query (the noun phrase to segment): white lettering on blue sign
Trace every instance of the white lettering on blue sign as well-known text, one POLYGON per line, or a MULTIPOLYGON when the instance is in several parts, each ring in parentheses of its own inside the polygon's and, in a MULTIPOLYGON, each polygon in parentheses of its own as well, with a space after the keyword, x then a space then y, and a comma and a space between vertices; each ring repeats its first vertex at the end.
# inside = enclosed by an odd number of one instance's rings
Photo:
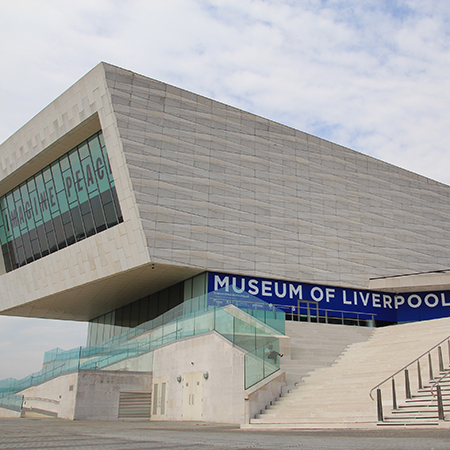
POLYGON ((367 290, 335 287, 311 284, 225 274, 210 273, 211 293, 220 296, 225 299, 229 296, 243 299, 247 294, 275 305, 292 308, 292 312, 300 307, 300 301, 312 301, 322 304, 321 308, 325 307, 338 312, 349 312, 369 314, 374 314, 378 320, 395 321, 397 316, 401 321, 420 320, 436 317, 445 317, 449 315, 446 311, 450 305, 450 291, 442 292, 420 292, 404 294, 392 294, 367 290))
MULTIPOLYGON (((283 299, 283 298, 298 299, 302 299, 302 286, 294 283, 281 282, 268 280, 249 279, 247 283, 245 278, 240 278, 239 287, 238 284, 238 277, 231 277, 227 275, 216 275, 214 277, 214 292, 223 289, 228 293, 230 289, 230 286, 235 293, 240 293, 247 292, 251 295, 256 296, 260 294, 264 297, 273 297, 274 295, 278 298, 283 299)), ((329 289, 327 292, 327 299, 334 298, 334 289, 329 289)))

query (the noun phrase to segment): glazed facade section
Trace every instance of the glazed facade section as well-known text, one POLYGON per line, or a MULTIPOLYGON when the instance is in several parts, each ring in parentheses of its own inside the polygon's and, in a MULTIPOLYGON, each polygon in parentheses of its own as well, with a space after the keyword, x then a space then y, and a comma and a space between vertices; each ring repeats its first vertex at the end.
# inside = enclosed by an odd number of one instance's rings
POLYGON ((111 227, 123 221, 122 215, 116 192, 102 133, 98 132, 5 195, 0 198, 0 238, 6 271, 9 272, 111 227))
MULTIPOLYGON (((182 303, 190 300, 190 306, 196 311, 204 307, 206 301, 207 285, 208 280, 206 272, 170 287, 146 296, 140 299, 108 313, 94 319, 89 322, 87 342, 88 347, 94 346, 99 344, 130 329, 161 316, 182 303)), ((184 309, 183 313, 187 313, 184 309)))

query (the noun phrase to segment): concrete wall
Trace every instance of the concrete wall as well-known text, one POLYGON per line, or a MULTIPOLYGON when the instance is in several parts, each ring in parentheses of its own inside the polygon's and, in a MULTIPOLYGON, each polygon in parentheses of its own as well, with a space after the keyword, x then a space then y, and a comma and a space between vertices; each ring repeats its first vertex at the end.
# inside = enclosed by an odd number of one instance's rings
POLYGON ((446 246, 450 236, 450 213, 447 207, 450 190, 447 186, 343 147, 221 103, 106 64, 105 73, 121 140, 148 245, 156 262, 204 268, 209 270, 340 285, 367 287, 369 278, 447 268, 450 262, 446 246))
POLYGON ((205 421, 229 423, 242 423, 245 414, 244 399, 244 353, 219 335, 214 332, 175 342, 154 351, 153 377, 167 377, 167 420, 186 420, 183 416, 183 382, 186 374, 207 371, 209 376, 207 380, 203 380, 203 412, 201 420, 205 421), (176 382, 179 374, 182 378, 182 382, 176 382))
POLYGON ((21 417, 21 413, 20 412, 14 411, 4 408, 0 408, 0 418, 19 418, 21 417))
MULTIPOLYGON (((114 307, 114 281, 110 277, 149 262, 149 255, 146 249, 144 237, 135 205, 121 144, 117 136, 115 121, 104 79, 103 65, 99 65, 31 120, 0 146, 0 195, 4 194, 50 163, 101 128, 103 133, 124 219, 123 223, 11 272, 0 276, 0 310, 15 309, 10 313, 18 315, 62 319, 88 320, 97 316, 102 312, 101 304, 113 303, 105 312, 114 307), (79 295, 83 286, 99 279, 108 280, 101 287, 99 283, 79 295), (36 301, 51 296, 49 301, 36 301)), ((122 286, 126 279, 121 279, 122 286)))
POLYGON ((150 373, 146 372, 81 370, 81 371, 59 376, 39 385, 30 387, 20 393, 24 396, 24 407, 25 415, 35 412, 52 417, 76 420, 90 420, 111 421, 118 420, 118 412, 120 392, 151 392, 152 384, 152 377, 150 373))
POLYGON ((154 351, 154 357, 153 374, 155 379, 160 378, 167 380, 167 411, 166 420, 192 420, 184 416, 183 391, 186 387, 185 382, 189 374, 208 372, 208 379, 202 379, 202 416, 196 420, 224 423, 248 423, 249 417, 256 414, 279 395, 284 384, 284 373, 279 372, 246 391, 244 389, 244 352, 216 333, 212 332, 206 334, 175 342, 154 351), (177 376, 181 376, 181 382, 177 381, 177 376))
POLYGON ((23 407, 26 411, 30 411, 36 410, 41 411, 50 415, 54 415, 61 418, 70 419, 74 419, 75 402, 78 384, 78 373, 71 373, 51 379, 46 382, 26 389, 19 394, 24 395, 23 407))
POLYGON ((0 311, 4 314, 75 320, 89 320, 206 270, 367 288, 369 278, 444 269, 450 266, 450 258, 445 248, 450 237, 449 187, 305 133, 172 86, 102 63, 76 83, 0 146, 0 196, 101 128, 103 133, 124 218, 123 223, 7 274, 0 275, 0 311))
POLYGON ((151 372, 153 367, 153 351, 135 358, 131 358, 109 366, 107 368, 108 371, 120 371, 151 372))
MULTIPOLYGON (((157 420, 194 420, 185 414, 186 399, 183 392, 186 381, 191 374, 197 374, 201 385, 201 414, 195 420, 224 423, 246 423, 267 405, 278 397, 285 382, 285 375, 280 371, 246 391, 244 389, 244 364, 245 352, 215 332, 204 334, 176 341, 154 350, 152 363, 151 353, 115 365, 106 370, 83 370, 57 377, 39 385, 31 387, 20 393, 24 395, 24 407, 27 414, 34 413, 75 420, 90 420, 113 421, 118 420, 119 397, 121 392, 152 392, 152 382, 162 378, 167 386, 166 401, 166 413, 163 417, 159 415, 153 418, 157 420), (153 364, 153 373, 141 371, 150 369, 153 364), (176 380, 180 374, 181 382, 176 380), (208 377, 202 377, 206 371, 208 377)), ((288 351, 289 339, 285 339, 285 346, 288 351)))
POLYGON ((286 383, 286 374, 283 372, 278 372, 245 391, 244 395, 245 401, 245 415, 243 423, 250 423, 250 420, 254 418, 272 404, 279 399, 282 388, 286 383))
POLYGON ((74 416, 74 420, 89 420, 112 421, 118 420, 118 412, 120 392, 151 392, 152 382, 152 377, 150 373, 127 372, 105 371, 80 371, 78 379, 78 387, 76 397, 76 408, 74 416))

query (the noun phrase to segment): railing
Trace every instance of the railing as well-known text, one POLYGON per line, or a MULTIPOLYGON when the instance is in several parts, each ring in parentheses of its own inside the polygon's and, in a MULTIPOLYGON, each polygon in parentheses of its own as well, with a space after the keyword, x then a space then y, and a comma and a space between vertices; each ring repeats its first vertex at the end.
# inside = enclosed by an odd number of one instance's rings
MULTIPOLYGON (((431 394, 437 399, 438 413, 438 419, 443 421, 445 418, 444 405, 441 385, 442 381, 450 375, 450 368, 448 368, 442 376, 434 382, 434 383, 431 387, 431 394), (436 395, 434 394, 434 390, 436 390, 436 395)), ((449 361, 450 359, 450 341, 449 343, 449 361)))
POLYGON ((280 356, 279 340, 275 339, 246 354, 244 363, 245 377, 245 382, 244 384, 245 390, 279 370, 279 354, 280 356))
POLYGON ((214 299, 213 304, 218 307, 223 308, 229 305, 233 305, 246 312, 246 313, 262 322, 272 329, 271 332, 274 333, 278 332, 285 335, 285 312, 280 309, 279 305, 276 306, 258 299, 254 300, 245 300, 237 298, 232 298, 230 299, 214 299))
MULTIPOLYGON (((272 306, 256 299, 250 302, 253 306, 233 311, 228 301, 223 305, 209 305, 202 299, 195 298, 187 301, 162 316, 107 340, 100 345, 85 348, 80 347, 64 352, 55 349, 46 353, 42 370, 20 380, 10 379, 0 382, 0 405, 14 409, 20 408, 23 396, 13 395, 33 385, 39 384, 59 375, 81 369, 98 370, 113 366, 119 367, 123 361, 150 353, 156 348, 176 340, 208 332, 214 330, 234 344, 248 352, 245 356, 245 385, 246 389, 279 369, 279 362, 267 361, 261 349, 271 346, 279 352, 278 331, 284 324, 284 314, 272 306), (247 310, 254 313, 248 315, 247 310)), ((148 363, 148 371, 152 369, 152 354, 148 363)))
POLYGON ((291 305, 276 305, 278 309, 284 311, 286 315, 286 320, 311 322, 331 324, 350 325, 364 326, 371 327, 375 326, 375 320, 376 314, 370 313, 366 313, 329 309, 321 307, 319 302, 308 300, 297 300, 297 306, 291 305))
POLYGON ((7 408, 7 409, 19 412, 22 410, 23 402, 23 395, 11 394, 4 393, 0 394, 0 407, 7 408))
MULTIPOLYGON (((448 375, 448 370, 445 371, 444 359, 441 345, 447 342, 448 351, 447 352, 447 368, 450 364, 450 336, 448 336, 408 364, 378 384, 370 390, 369 395, 372 400, 374 400, 372 393, 376 390, 377 396, 377 417, 379 422, 383 422, 385 418, 383 411, 383 400, 381 387, 390 381, 391 386, 390 391, 390 398, 392 402, 392 410, 398 410, 398 388, 395 377, 403 373, 403 378, 402 389, 406 399, 411 399, 413 390, 423 389, 425 385, 424 386, 422 369, 428 370, 429 383, 435 381, 434 373, 434 369, 438 366, 439 373, 447 372, 432 385, 431 393, 436 386, 438 393, 438 412, 440 402, 442 406, 442 397, 440 389, 440 381, 448 375)), ((439 419, 444 421, 443 405, 442 407, 442 414, 439 412, 439 419)))

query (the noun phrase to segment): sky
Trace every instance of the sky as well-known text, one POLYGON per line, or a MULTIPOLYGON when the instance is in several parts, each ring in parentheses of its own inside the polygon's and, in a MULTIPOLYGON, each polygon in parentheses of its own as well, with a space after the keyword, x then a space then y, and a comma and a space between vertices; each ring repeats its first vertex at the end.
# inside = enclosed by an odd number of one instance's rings
MULTIPOLYGON (((0 2, 0 143, 7 138, 97 64, 104 61, 237 107, 408 169, 450 185, 450 3, 446 0, 161 0, 80 0, 69 2, 58 0, 17 0, 0 2)), ((79 323, 4 317, 0 316, 0 380, 9 377, 21 378, 40 369, 44 351, 55 347, 70 348, 85 344, 87 325, 79 323)))

